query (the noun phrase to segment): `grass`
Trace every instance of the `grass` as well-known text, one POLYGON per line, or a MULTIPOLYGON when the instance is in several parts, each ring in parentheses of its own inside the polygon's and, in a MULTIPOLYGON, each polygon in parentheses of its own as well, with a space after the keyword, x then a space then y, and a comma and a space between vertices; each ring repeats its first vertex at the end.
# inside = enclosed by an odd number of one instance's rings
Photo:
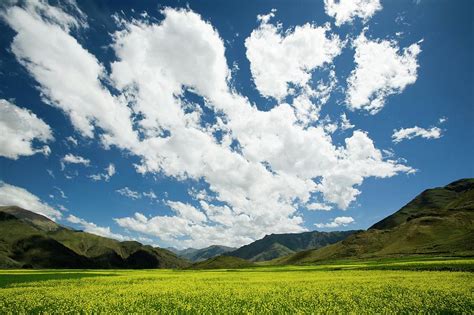
POLYGON ((0 313, 96 313, 100 312, 117 313, 149 313, 153 312, 172 313, 241 314, 245 313, 262 314, 289 313, 293 314, 312 313, 408 313, 412 312, 445 313, 474 313, 474 274, 466 271, 429 271, 435 265, 473 265, 474 259, 435 259, 419 261, 412 259, 405 261, 335 262, 329 265, 272 267, 266 266, 243 269, 215 270, 108 270, 104 271, 70 270, 0 270, 0 313), (387 270, 401 266, 415 267, 419 270, 387 270))

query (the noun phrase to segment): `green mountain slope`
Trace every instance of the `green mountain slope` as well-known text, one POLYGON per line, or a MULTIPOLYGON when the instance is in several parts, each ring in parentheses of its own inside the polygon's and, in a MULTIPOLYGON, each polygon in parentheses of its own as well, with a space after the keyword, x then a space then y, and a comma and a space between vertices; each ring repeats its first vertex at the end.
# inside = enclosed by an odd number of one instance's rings
POLYGON ((168 250, 157 248, 132 241, 121 242, 111 239, 80 231, 73 230, 59 225, 43 216, 17 207, 0 207, 0 268, 170 268, 185 267, 189 264, 168 250))
POLYGON ((355 231, 320 232, 316 231, 311 232, 280 234, 275 234, 267 235, 263 238, 242 247, 234 251, 224 254, 230 256, 239 257, 251 261, 264 261, 287 255, 296 252, 304 250, 321 248, 327 245, 332 244, 344 239, 357 231, 355 231))
POLYGON ((194 264, 189 267, 191 269, 232 269, 245 268, 255 266, 255 264, 246 260, 237 257, 223 256, 218 256, 204 261, 198 262, 194 264))
POLYGON ((371 258, 394 257, 418 255, 474 256, 474 179, 462 179, 443 187, 426 190, 398 211, 370 227, 367 231, 357 233, 342 241, 317 250, 304 251, 274 260, 274 264, 298 264, 311 263, 324 260, 352 258, 371 258))
POLYGON ((192 262, 197 262, 206 260, 223 254, 235 250, 236 248, 229 247, 220 245, 214 245, 201 249, 189 248, 182 250, 171 249, 177 256, 188 260, 192 262))

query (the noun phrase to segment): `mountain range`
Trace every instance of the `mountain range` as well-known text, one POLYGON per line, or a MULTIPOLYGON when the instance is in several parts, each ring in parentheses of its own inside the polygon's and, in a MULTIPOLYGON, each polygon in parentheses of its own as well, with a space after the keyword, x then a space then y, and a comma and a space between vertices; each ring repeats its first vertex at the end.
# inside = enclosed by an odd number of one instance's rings
POLYGON ((72 229, 62 226, 43 216, 15 206, 2 206, 0 210, 0 268, 180 268, 188 266, 189 262, 178 257, 173 253, 167 250, 146 245, 133 241, 119 241, 72 229))
POLYGON ((309 264, 322 261, 342 259, 365 259, 391 257, 422 256, 474 256, 474 179, 470 178, 456 181, 443 187, 426 190, 419 195, 395 213, 376 223, 367 230, 356 233, 339 242, 319 249, 303 251, 273 260, 271 264, 309 264))
POLYGON ((322 261, 346 259, 366 259, 390 257, 421 256, 474 256, 474 178, 455 181, 447 186, 426 190, 399 210, 364 231, 311 232, 267 235, 263 238, 237 249, 225 246, 215 245, 201 249, 190 248, 183 250, 158 248, 132 241, 118 241, 62 226, 39 214, 14 206, 0 206, 0 268, 193 268, 198 269, 221 268, 238 268, 254 266, 256 262, 276 265, 317 263, 322 261))
POLYGON ((192 262, 199 262, 236 250, 236 248, 219 245, 212 245, 205 248, 199 249, 193 248, 189 248, 181 250, 171 247, 167 249, 173 252, 179 257, 186 259, 192 262))
POLYGON ((301 251, 311 249, 318 249, 331 244, 341 241, 357 231, 344 231, 326 232, 312 231, 312 232, 276 234, 267 235, 261 239, 239 248, 233 251, 225 253, 226 256, 232 256, 242 258, 254 262, 271 260, 279 257, 289 255, 301 251))

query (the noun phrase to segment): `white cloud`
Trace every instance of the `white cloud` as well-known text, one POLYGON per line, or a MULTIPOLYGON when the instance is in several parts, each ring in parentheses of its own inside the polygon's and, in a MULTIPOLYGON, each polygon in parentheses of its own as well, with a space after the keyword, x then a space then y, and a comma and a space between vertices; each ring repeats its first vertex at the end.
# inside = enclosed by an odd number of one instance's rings
POLYGON ((328 211, 332 210, 333 207, 329 205, 322 203, 311 203, 306 206, 306 207, 308 210, 323 211, 328 211))
MULTIPOLYGON (((47 99, 67 113, 76 128, 86 137, 94 137, 96 125, 102 130, 101 139, 105 145, 115 145, 141 160, 136 166, 137 172, 158 174, 180 180, 203 182, 212 199, 200 199, 199 206, 167 201, 174 214, 149 218, 141 214, 115 219, 119 226, 158 237, 172 245, 205 246, 214 243, 238 246, 262 237, 266 234, 304 231, 303 219, 296 209, 312 203, 334 204, 345 210, 360 192, 357 188, 368 177, 388 177, 412 171, 411 167, 384 158, 366 132, 356 130, 345 141, 344 145, 335 145, 325 125, 305 123, 304 119, 314 122, 317 118, 312 108, 318 108, 327 98, 336 81, 333 70, 323 69, 329 79, 310 83, 310 71, 330 63, 335 55, 339 54, 341 42, 335 37, 327 35, 328 27, 318 27, 307 24, 284 34, 274 25, 260 25, 256 32, 261 32, 264 39, 277 37, 277 47, 293 59, 301 57, 299 61, 291 61, 287 67, 292 76, 285 76, 283 88, 268 88, 274 96, 289 93, 288 82, 302 89, 294 95, 302 97, 292 104, 278 104, 268 111, 260 111, 232 88, 223 42, 216 30, 197 14, 189 10, 164 9, 162 22, 121 21, 122 30, 113 35, 113 46, 117 59, 111 65, 110 78, 99 62, 73 38, 67 29, 44 18, 34 10, 15 8, 7 10, 5 19, 17 33, 11 49, 38 82, 47 99), (183 97, 186 91, 203 97, 203 105, 191 103, 183 97), (211 124, 202 119, 202 105, 215 114, 216 122, 211 124), (113 97, 99 79, 106 79, 116 90, 113 97), (299 54, 299 47, 309 55, 299 54), (50 70, 43 72, 40 63, 50 70)), ((124 187, 117 192, 136 200, 147 195, 124 187)), ((268 57, 269 61, 279 68, 278 59, 268 57)), ((270 17, 261 17, 262 23, 267 24, 270 17)))
POLYGON ((167 204, 170 208, 176 212, 178 216, 186 220, 187 221, 194 223, 200 223, 206 221, 207 219, 204 213, 200 211, 191 205, 187 204, 177 201, 168 201, 167 204))
POLYGON ((334 57, 340 54, 343 44, 337 35, 327 33, 330 31, 329 25, 318 27, 308 23, 302 26, 297 26, 292 30, 283 32, 280 25, 269 24, 269 19, 274 16, 273 10, 270 15, 260 16, 261 23, 245 41, 246 55, 250 62, 251 71, 256 87, 263 96, 275 98, 279 100, 292 93, 287 84, 291 83, 301 87, 307 86, 311 78, 311 73, 315 69, 331 63, 334 57))
POLYGON ((0 205, 6 206, 10 206, 14 205, 22 208, 45 216, 53 220, 60 219, 62 215, 61 216, 61 212, 53 208, 46 203, 42 202, 39 198, 23 188, 8 184, 0 180, 0 205))
POLYGON ((351 217, 344 216, 340 217, 337 217, 330 222, 328 223, 317 223, 314 225, 318 228, 335 228, 348 225, 355 222, 355 220, 351 217))
POLYGON ((393 142, 398 143, 406 139, 412 139, 416 137, 421 137, 427 139, 439 139, 442 135, 442 130, 437 127, 433 127, 429 129, 423 128, 416 126, 409 128, 402 128, 398 130, 394 130, 392 137, 393 142))
POLYGON ((155 193, 151 190, 148 192, 144 192, 142 193, 144 197, 146 197, 152 199, 157 199, 157 197, 155 193))
POLYGON ((100 236, 111 238, 121 241, 129 240, 130 238, 126 236, 120 234, 114 233, 111 231, 110 227, 105 227, 99 226, 92 222, 89 222, 81 218, 79 218, 73 215, 69 215, 66 219, 67 221, 78 225, 86 232, 100 236))
POLYGON ((47 156, 51 152, 49 146, 44 146, 41 148, 34 148, 33 143, 36 141, 45 143, 53 139, 52 130, 46 123, 29 110, 18 107, 12 103, 4 99, 0 99, 0 156, 16 160, 21 156, 30 156, 40 152, 47 156))
POLYGON ((113 163, 111 163, 105 168, 105 172, 103 173, 94 174, 87 176, 90 178, 94 181, 101 181, 99 180, 109 181, 112 176, 115 175, 116 171, 115 166, 113 163))
POLYGON ((116 192, 123 196, 133 199, 139 199, 141 198, 141 194, 139 192, 129 189, 131 188, 125 187, 117 190, 116 191, 116 192))
POLYGON ((114 164, 110 163, 106 169, 106 173, 107 177, 108 178, 112 177, 116 172, 116 170, 114 164))
POLYGON ((80 156, 67 153, 61 160, 61 169, 64 169, 66 164, 80 164, 85 166, 89 166, 90 162, 90 160, 80 156))
POLYGON ((74 127, 85 137, 92 138, 95 130, 94 123, 107 133, 101 137, 104 145, 111 145, 128 144, 135 141, 136 136, 132 129, 132 124, 130 120, 131 113, 128 107, 115 98, 111 94, 101 83, 100 79, 105 76, 104 69, 94 56, 80 46, 77 40, 69 34, 72 28, 79 28, 84 26, 86 22, 76 17, 81 15, 76 7, 72 6, 75 16, 70 15, 60 8, 51 6, 43 2, 28 1, 23 7, 17 6, 11 6, 0 14, 5 21, 17 34, 14 38, 11 46, 11 50, 18 60, 38 83, 44 100, 52 105, 60 108, 68 114, 74 127))
POLYGON ((143 196, 152 200, 157 199, 157 197, 155 193, 151 190, 148 192, 141 192, 135 191, 129 188, 129 187, 126 187, 116 190, 116 192, 123 196, 133 199, 141 199, 143 196))
POLYGON ((354 42, 356 68, 352 71, 350 76, 347 81, 348 87, 346 98, 346 103, 350 109, 363 109, 368 111, 373 115, 383 108, 386 99, 389 95, 401 93, 408 85, 415 83, 417 76, 417 71, 418 67, 417 56, 421 51, 419 43, 415 43, 404 49, 400 52, 397 42, 385 40, 368 40, 363 32, 354 42))
POLYGON ((135 105, 146 117, 140 123, 151 135, 159 135, 160 127, 170 131, 170 136, 164 137, 149 136, 136 151, 144 159, 136 169, 141 172, 160 172, 176 178, 204 179, 223 207, 201 202, 201 208, 206 212, 208 222, 194 223, 177 216, 169 217, 157 216, 142 223, 135 217, 117 219, 121 225, 177 243, 185 236, 188 246, 217 243, 241 245, 269 233, 302 231, 302 218, 296 214, 297 204, 307 202, 312 193, 321 192, 327 201, 345 209, 354 200, 359 192, 354 186, 362 183, 365 176, 387 177, 412 170, 392 160, 384 160, 380 151, 376 149, 367 134, 359 131, 346 140, 346 148, 333 146, 331 139, 320 126, 305 128, 299 125, 295 112, 288 104, 282 104, 267 112, 259 111, 241 96, 231 92, 225 87, 228 70, 223 52, 223 44, 214 30, 191 11, 164 10, 166 18, 160 25, 147 25, 136 23, 128 26, 126 32, 118 34, 115 48, 120 60, 113 64, 112 78, 123 88, 133 86, 135 105), (185 85, 206 98, 206 105, 225 116, 226 123, 218 120, 217 128, 225 134, 221 143, 199 125, 200 115, 184 114, 182 101, 174 96, 180 94, 185 85), (212 72, 192 72, 195 68, 181 68, 184 63, 201 64, 204 57, 211 66, 212 72), (191 55, 175 55, 172 64, 162 54, 168 51, 194 51, 191 55), (229 147, 233 139, 238 141, 242 155, 229 147), (365 154, 355 153, 358 142, 364 145, 365 154), (193 26, 192 36, 185 25, 193 26), (323 179, 318 184, 313 180, 319 177, 323 179), (193 81, 200 76, 204 77, 200 82, 193 81), (195 38, 196 42, 189 42, 188 38, 195 38), (166 114, 157 111, 166 109, 166 114), (155 73, 166 73, 162 77, 155 73))
POLYGON ((75 137, 69 136, 67 138, 66 136, 66 141, 67 141, 75 146, 79 145, 78 144, 78 143, 77 139, 73 138, 75 137))
POLYGON ((346 130, 351 129, 355 127, 355 125, 351 124, 350 120, 347 117, 345 113, 342 113, 341 116, 340 128, 343 130, 346 130))
POLYGON ((326 14, 334 18, 337 26, 347 23, 351 23, 356 17, 361 18, 365 22, 369 20, 376 12, 382 9, 382 7, 379 0, 324 0, 326 14))

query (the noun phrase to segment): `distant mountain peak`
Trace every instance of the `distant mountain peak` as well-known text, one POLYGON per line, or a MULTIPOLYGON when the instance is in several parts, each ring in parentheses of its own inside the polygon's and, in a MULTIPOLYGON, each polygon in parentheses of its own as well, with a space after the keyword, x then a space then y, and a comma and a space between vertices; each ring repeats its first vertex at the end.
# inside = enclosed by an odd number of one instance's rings
POLYGON ((421 193, 399 210, 375 224, 366 231, 351 235, 347 239, 320 249, 301 252, 278 259, 273 263, 280 264, 304 264, 333 259, 380 258, 384 257, 421 255, 466 256, 474 256, 474 179, 469 178, 455 181, 443 187, 428 189, 421 193))

